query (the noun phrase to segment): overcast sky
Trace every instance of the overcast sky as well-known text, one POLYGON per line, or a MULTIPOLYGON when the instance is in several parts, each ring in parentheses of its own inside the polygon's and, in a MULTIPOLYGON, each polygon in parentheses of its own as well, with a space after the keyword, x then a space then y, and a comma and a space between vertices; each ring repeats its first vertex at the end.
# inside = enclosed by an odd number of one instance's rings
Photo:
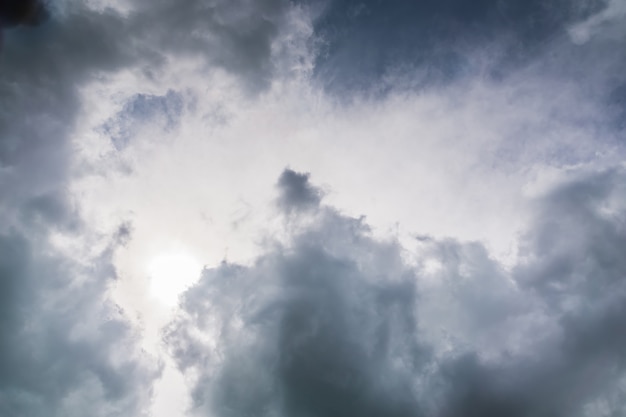
POLYGON ((11 417, 503 417, 614 417, 626 415, 626 0, 1 0, 0 13, 0 415, 11 417))

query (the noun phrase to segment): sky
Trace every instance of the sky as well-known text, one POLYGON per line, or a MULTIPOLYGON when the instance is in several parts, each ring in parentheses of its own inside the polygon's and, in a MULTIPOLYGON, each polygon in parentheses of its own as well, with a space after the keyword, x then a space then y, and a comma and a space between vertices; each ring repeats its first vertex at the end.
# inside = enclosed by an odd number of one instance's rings
POLYGON ((380 417, 618 417, 626 413, 626 0, 0 0, 0 415, 11 417, 380 417))

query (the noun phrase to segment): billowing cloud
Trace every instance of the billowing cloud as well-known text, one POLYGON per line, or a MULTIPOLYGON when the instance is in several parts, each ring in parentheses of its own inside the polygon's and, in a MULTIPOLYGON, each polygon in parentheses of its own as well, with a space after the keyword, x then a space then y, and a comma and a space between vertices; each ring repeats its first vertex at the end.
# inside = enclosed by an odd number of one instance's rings
POLYGON ((464 415, 563 416, 579 415, 610 416, 623 414, 626 406, 624 387, 624 328, 623 311, 626 300, 626 265, 621 254, 626 246, 624 222, 624 172, 614 171, 586 176, 560 186, 540 202, 535 226, 527 233, 523 259, 511 274, 524 300, 539 307, 533 314, 542 317, 543 325, 556 326, 549 332, 528 332, 522 335, 527 339, 551 338, 550 342, 545 341, 520 353, 488 365, 480 364, 479 355, 466 356, 443 366, 444 374, 449 382, 452 402, 445 405, 445 415, 458 416, 464 415))
POLYGON ((124 314, 107 297, 107 287, 116 277, 111 264, 111 254, 126 236, 125 229, 120 229, 120 234, 98 255, 82 264, 58 251, 54 251, 45 235, 25 236, 15 231, 0 236, 0 414, 8 416, 85 416, 144 415, 150 399, 152 381, 158 376, 158 367, 150 357, 138 348, 138 334, 133 330, 124 314))
MULTIPOLYGON (((85 88, 128 72, 145 85, 156 83, 171 60, 198 60, 203 68, 220 69, 243 84, 242 90, 257 92, 266 88, 279 68, 272 63, 276 55, 287 56, 280 43, 294 40, 281 38, 284 20, 291 7, 284 1, 246 2, 138 2, 130 8, 119 5, 69 0, 57 3, 2 1, 0 28, 14 28, 5 33, 0 58, 0 187, 3 197, 0 203, 0 311, 0 414, 10 416, 130 416, 147 415, 154 381, 159 371, 156 361, 140 350, 142 339, 126 313, 120 310, 111 299, 111 290, 116 283, 115 253, 128 238, 126 228, 113 238, 85 223, 80 202, 68 189, 77 172, 76 148, 84 147, 86 142, 75 136, 85 112, 85 88), (43 17, 50 17, 43 25, 30 28, 19 27, 43 21, 43 17)), ((184 105, 180 93, 166 89, 164 95, 146 93, 140 89, 136 94, 121 98, 121 111, 100 126, 120 151, 146 124, 159 124, 161 129, 175 128, 184 105)))
POLYGON ((119 244, 113 241, 110 250, 94 245, 92 253, 80 247, 93 237, 90 230, 86 228, 67 190, 72 153, 71 132, 80 111, 80 88, 98 71, 117 68, 129 62, 113 40, 122 19, 112 12, 98 14, 81 5, 77 8, 61 16, 54 15, 45 25, 23 31, 18 28, 6 34, 1 54, 0 87, 3 91, 0 112, 0 186, 3 196, 0 208, 2 223, 0 230, 0 282, 2 297, 0 413, 9 416, 141 415, 149 401, 152 381, 156 376, 156 365, 138 349, 138 336, 125 317, 108 298, 108 288, 115 278, 111 251, 119 244), (76 244, 81 249, 63 250, 60 242, 76 244))
POLYGON ((230 73, 241 75, 246 87, 256 90, 266 87, 277 70, 274 59, 279 39, 285 26, 290 4, 286 0, 238 1, 234 2, 221 0, 208 2, 194 0, 176 1, 140 1, 130 16, 131 35, 136 37, 140 48, 145 47, 153 54, 167 60, 171 54, 190 59, 205 58, 210 66, 221 68, 230 73))
POLYGON ((152 381, 157 375, 156 365, 138 349, 138 336, 125 317, 108 298, 107 289, 115 277, 111 251, 119 244, 110 241, 110 249, 94 246, 92 254, 79 246, 94 237, 83 223, 67 189, 72 151, 70 134, 80 111, 80 88, 97 71, 118 68, 127 61, 117 45, 108 41, 120 23, 120 17, 110 12, 99 15, 80 5, 77 10, 52 19, 39 27, 7 32, 1 56, 0 87, 3 91, 0 112, 0 186, 3 196, 0 208, 2 223, 0 230, 0 276, 2 315, 0 334, 0 413, 9 416, 141 415, 149 401, 152 381), (63 250, 61 242, 77 244, 80 249, 63 250))
MULTIPOLYGON (((626 245, 624 172, 615 171, 583 176, 558 187, 537 201, 536 221, 525 237, 524 255, 516 266, 507 269, 491 258, 480 244, 421 238, 416 262, 407 263, 402 246, 394 240, 382 241, 372 238, 364 220, 346 217, 327 206, 320 206, 304 229, 295 226, 289 242, 269 246, 266 253, 249 266, 228 264, 205 270, 201 280, 183 296, 180 315, 170 327, 166 338, 180 367, 193 379, 194 415, 343 416, 369 415, 458 417, 463 416, 614 416, 624 411, 624 368, 623 307, 626 300, 626 267, 620 254, 626 245)), ((311 193, 307 175, 287 170, 280 177, 301 179, 281 191, 311 193)))
POLYGON ((269 83, 274 70, 272 57, 283 52, 277 44, 283 17, 289 12, 288 4, 278 1, 206 4, 194 1, 178 2, 167 1, 138 3, 132 10, 123 12, 113 8, 91 8, 81 2, 67 1, 55 8, 48 24, 26 32, 15 31, 8 34, 2 53, 0 87, 4 93, 0 112, 0 163, 5 172, 0 180, 15 200, 24 189, 57 189, 67 173, 71 151, 69 145, 72 129, 81 111, 81 90, 91 82, 124 70, 144 68, 149 77, 158 76, 158 71, 172 55, 180 59, 198 57, 213 67, 222 68, 242 80, 252 90, 260 90, 269 83), (188 30, 178 31, 178 24, 188 30))
MULTIPOLYGON (((367 236, 367 226, 359 220, 345 218, 330 209, 317 209, 315 226, 289 244, 257 260, 252 268, 226 264, 218 268, 205 271, 199 284, 186 293, 183 303, 184 315, 172 328, 169 338, 181 366, 198 375, 198 384, 193 393, 195 406, 208 414, 213 410, 219 414, 236 416, 250 413, 298 415, 394 415, 411 410, 416 405, 410 394, 411 373, 401 365, 421 367, 421 348, 414 336, 415 320, 415 298, 413 273, 402 263, 398 246, 394 242, 378 243, 367 236)), ((283 201, 302 202, 292 196, 318 195, 319 191, 310 185, 306 175, 286 170, 281 177, 283 201)), ((287 213, 294 206, 285 206, 287 213)))
POLYGON ((287 169, 281 175, 278 182, 278 187, 281 191, 278 203, 283 210, 288 213, 293 211, 297 211, 311 209, 317 209, 320 203, 322 194, 320 190, 308 184, 309 174, 303 174, 287 169))

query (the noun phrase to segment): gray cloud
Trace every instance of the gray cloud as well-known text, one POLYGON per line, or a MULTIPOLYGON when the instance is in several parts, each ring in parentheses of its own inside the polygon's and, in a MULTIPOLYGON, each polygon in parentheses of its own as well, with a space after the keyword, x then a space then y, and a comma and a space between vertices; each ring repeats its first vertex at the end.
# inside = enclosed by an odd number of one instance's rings
POLYGON ((87 84, 96 77, 126 68, 150 66, 156 69, 165 62, 164 56, 181 58, 185 55, 203 57, 213 66, 221 67, 243 80, 250 90, 259 90, 268 84, 273 72, 271 45, 277 34, 289 5, 279 0, 270 0, 262 2, 216 2, 209 4, 196 1, 175 2, 167 1, 138 3, 135 10, 124 16, 112 9, 98 11, 79 4, 69 3, 67 7, 58 10, 47 24, 35 30, 16 30, 11 32, 2 53, 0 87, 4 98, 0 112, 0 165, 6 169, 10 168, 13 175, 23 178, 41 175, 38 183, 61 177, 67 165, 67 137, 80 110, 79 88, 87 84), (31 170, 31 166, 38 166, 39 170, 31 170))
MULTIPOLYGON (((509 270, 491 258, 481 244, 422 239, 420 244, 428 246, 417 266, 406 265, 398 242, 374 240, 363 221, 346 217, 323 205, 315 211, 315 220, 304 230, 297 228, 288 244, 272 247, 250 267, 227 264, 204 271, 201 281, 183 296, 181 313, 169 328, 166 338, 180 367, 194 378, 194 411, 197 415, 346 416, 368 415, 457 417, 464 416, 612 416, 621 414, 626 406, 624 389, 624 318, 626 265, 620 255, 626 247, 624 173, 620 170, 584 176, 557 188, 537 202, 536 222, 526 235, 524 250, 517 266, 509 270), (434 272, 419 266, 430 258, 438 260, 442 267, 434 272)), ((281 178, 296 176, 299 187, 310 188, 307 176, 286 170, 281 178)))
MULTIPOLYGON (((323 193, 308 183, 308 175, 285 170, 279 181, 279 206, 290 215, 306 211, 314 222, 294 234, 288 244, 272 248, 252 266, 225 265, 205 271, 202 281, 186 294, 181 315, 167 336, 180 366, 198 377, 194 390, 195 411, 237 416, 248 414, 312 416, 319 415, 489 415, 536 416, 583 415, 584 407, 596 407, 600 416, 622 411, 623 325, 624 287, 624 176, 620 171, 584 178, 558 190, 541 202, 536 224, 526 237, 525 259, 509 274, 479 244, 430 241, 442 262, 442 287, 431 293, 421 287, 426 272, 403 263, 399 243, 374 240, 363 221, 349 218, 319 204, 323 193), (490 350, 501 354, 494 360, 485 358, 485 341, 494 334, 499 337, 490 350), (452 341, 435 340, 437 327, 447 327, 452 341), (426 294, 439 296, 446 316, 436 317, 438 299, 426 300, 426 294), (530 355, 519 354, 520 338, 530 355), (503 350, 518 347, 508 359, 503 350), (453 345, 452 354, 440 346, 453 345)), ((56 252, 49 242, 52 232, 87 233, 67 191, 72 159, 71 135, 81 110, 81 89, 97 78, 130 68, 150 68, 154 77, 172 60, 194 58, 232 74, 252 93, 265 89, 279 70, 273 45, 279 38, 290 4, 285 1, 164 1, 137 2, 127 14, 110 9, 97 11, 77 2, 58 9, 45 26, 7 31, 0 60, 0 217, 0 414, 32 416, 141 415, 148 399, 155 371, 136 350, 136 339, 126 320, 105 296, 114 272, 110 260, 115 243, 87 267, 56 252)), ((590 38, 579 50, 569 49, 550 70, 566 68, 576 78, 573 62, 604 62, 614 75, 623 58, 605 62, 606 51, 620 51, 621 41, 591 34, 601 31, 592 21, 598 8, 550 8, 539 2, 509 4, 495 16, 489 0, 470 9, 458 2, 413 4, 387 10, 380 4, 334 3, 317 25, 318 34, 329 40, 329 49, 319 58, 317 72, 324 82, 358 86, 385 75, 391 66, 427 67, 427 80, 450 80, 468 71, 462 35, 468 33, 473 43, 504 33, 521 43, 506 58, 550 55, 542 47, 576 21, 589 22, 590 38), (419 28, 403 18, 419 14, 419 28), (410 46, 404 39, 421 39, 410 46), (397 25, 388 32, 387 20, 397 25), (406 53, 415 61, 401 60, 406 53)), ((173 124, 180 100, 141 95, 132 98, 124 112, 106 126, 121 149, 142 118, 163 118, 165 127, 173 124)), ((621 124, 623 74, 601 85, 621 124)))
MULTIPOLYGON (((258 92, 267 86, 275 70, 271 46, 280 33, 290 4, 280 0, 228 2, 164 1, 137 2, 127 14, 111 8, 100 10, 90 8, 81 2, 69 1, 52 9, 50 20, 43 26, 33 29, 17 28, 7 33, 0 59, 0 90, 3 99, 0 105, 0 188, 13 209, 5 208, 4 218, 13 222, 21 205, 38 206, 28 201, 57 194, 63 199, 72 150, 69 140, 77 119, 81 112, 81 89, 96 79, 130 68, 148 69, 152 77, 158 77, 159 71, 170 59, 198 58, 214 68, 222 68, 241 80, 247 90, 258 92)), ((134 129, 130 121, 120 120, 109 124, 113 139, 123 146, 125 132, 134 129)), ((178 100, 173 106, 181 106, 178 100)))
POLYGON ((47 5, 44 1, 38 0, 4 0, 0 5, 0 29, 12 27, 20 25, 36 26, 44 22, 49 17, 49 13, 47 9, 47 5))
POLYGON ((147 52, 163 58, 172 55, 182 58, 204 58, 210 66, 221 68, 239 77, 249 91, 256 92, 267 87, 277 69, 273 57, 272 45, 280 34, 291 5, 284 0, 263 0, 259 1, 239 0, 234 2, 221 0, 206 2, 195 0, 174 1, 170 0, 140 1, 130 18, 131 36, 135 38, 139 48, 145 48, 147 52))
POLYGON ((0 187, 7 198, 5 202, 5 224, 13 220, 17 214, 10 212, 24 206, 37 207, 28 200, 56 195, 50 198, 60 200, 66 198, 64 189, 70 163, 71 148, 69 140, 76 118, 80 112, 79 89, 93 76, 100 72, 123 67, 131 61, 116 34, 123 22, 121 17, 112 12, 97 13, 84 8, 80 8, 61 17, 52 19, 42 27, 22 32, 16 30, 10 34, 14 37, 7 40, 2 55, 0 82, 3 96, 0 112, 0 187))
POLYGON ((308 181, 310 174, 301 174, 287 168, 280 177, 277 185, 280 191, 280 196, 278 200, 278 204, 285 212, 289 213, 293 211, 297 211, 313 209, 317 209, 321 201, 322 194, 320 190, 310 185, 308 181))
POLYGON ((329 0, 315 23, 316 34, 320 40, 320 51, 316 64, 317 79, 331 91, 356 91, 381 92, 395 88, 438 86, 469 76, 486 76, 499 79, 531 63, 538 57, 561 55, 564 48, 577 48, 568 41, 563 42, 570 27, 604 12, 609 2, 603 0, 591 1, 504 1, 490 0, 470 2, 454 0, 444 1, 420 1, 400 0, 388 2, 378 1, 329 0))
POLYGON ((89 234, 67 191, 73 152, 70 140, 74 125, 81 112, 81 89, 96 77, 138 64, 150 58, 130 38, 129 20, 113 10, 96 11, 80 4, 67 3, 67 8, 55 10, 50 21, 38 28, 18 28, 6 33, 0 59, 0 89, 3 93, 0 108, 0 187, 3 198, 0 207, 2 222, 0 229, 0 414, 8 416, 128 416, 145 414, 150 399, 152 383, 158 373, 154 363, 138 351, 138 338, 127 319, 108 298, 108 288, 116 274, 112 264, 112 254, 116 243, 95 258, 89 258, 86 266, 56 250, 50 242, 52 235, 58 232, 89 239, 89 234))
MULTIPOLYGON (((72 134, 81 114, 83 89, 91 83, 126 69, 151 68, 153 80, 169 59, 201 58, 206 64, 226 70, 256 93, 266 87, 273 75, 272 46, 290 4, 271 0, 259 2, 218 2, 183 1, 138 2, 126 13, 112 8, 96 9, 81 2, 68 1, 55 5, 46 24, 30 29, 15 25, 35 22, 30 9, 13 9, 17 2, 2 2, 2 27, 16 26, 4 34, 0 63, 0 184, 1 195, 0 212, 0 414, 8 416, 129 416, 145 414, 157 370, 151 362, 137 351, 137 338, 125 316, 108 300, 108 290, 115 273, 111 259, 116 243, 95 258, 83 259, 90 267, 56 249, 50 239, 58 234, 90 240, 90 232, 68 192, 74 149, 72 134)), ((132 99, 118 118, 106 125, 120 148, 144 119, 164 119, 164 127, 174 126, 183 104, 181 97, 173 93, 160 98, 140 94, 132 99)), ((40 3, 19 2, 20 8, 40 3)))
POLYGON ((64 15, 53 18, 39 28, 16 29, 7 33, 0 59, 0 89, 3 93, 0 108, 0 187, 3 197, 0 207, 0 276, 2 315, 0 334, 0 414, 10 416, 139 415, 147 403, 155 373, 147 359, 134 354, 136 338, 126 320, 105 297, 112 276, 110 252, 89 260, 93 267, 86 267, 59 252, 49 241, 56 232, 74 235, 87 232, 67 192, 71 152, 70 136, 80 108, 79 90, 95 73, 122 67, 130 61, 114 34, 122 23, 121 17, 112 12, 96 13, 82 6, 64 15))
POLYGON ((17 233, 0 234, 0 414, 8 416, 115 416, 142 415, 150 397, 152 382, 158 370, 148 357, 136 348, 137 337, 121 312, 105 297, 107 284, 114 277, 110 259, 115 242, 86 268, 58 254, 54 255, 45 243, 45 236, 38 236, 33 240, 17 233))

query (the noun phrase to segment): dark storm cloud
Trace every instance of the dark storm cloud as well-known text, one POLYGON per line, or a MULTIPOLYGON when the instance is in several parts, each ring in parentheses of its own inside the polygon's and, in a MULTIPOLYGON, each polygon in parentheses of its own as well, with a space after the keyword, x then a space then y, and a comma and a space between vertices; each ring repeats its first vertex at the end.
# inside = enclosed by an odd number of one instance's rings
POLYGON ((310 185, 308 181, 310 174, 301 174, 287 168, 280 177, 277 185, 281 192, 278 201, 279 206, 286 212, 298 211, 302 210, 315 209, 319 206, 322 194, 320 190, 310 185))
MULTIPOLYGON (((539 417, 620 415, 626 406, 626 393, 623 387, 626 340, 626 264, 621 256, 626 248, 625 174, 619 170, 582 177, 558 188, 538 202, 536 223, 526 236, 523 257, 510 274, 494 260, 480 244, 429 239, 422 242, 443 266, 435 273, 404 263, 398 243, 373 239, 363 221, 342 216, 327 206, 318 207, 314 223, 295 232, 288 246, 275 246, 251 266, 224 265, 204 271, 201 281, 184 295, 181 314, 170 327, 166 338, 181 368, 194 377, 194 411, 197 415, 340 416, 539 417), (441 328, 452 345, 441 351, 441 333, 428 333, 427 327, 441 328), (459 334, 445 315, 454 315, 471 334, 459 334), (427 314, 424 304, 441 305, 442 317, 427 314), (489 345, 482 346, 474 341, 479 334, 490 334, 489 345), (429 290, 435 277, 441 292, 429 290)), ((299 189, 312 189, 307 176, 286 170, 280 178, 294 176, 299 189)))
POLYGON ((49 16, 46 3, 40 0, 3 0, 0 4, 0 30, 3 28, 8 28, 20 25, 35 26, 44 22, 49 16))
POLYGON ((510 1, 490 0, 473 1, 455 0, 433 1, 396 0, 392 1, 372 0, 365 1, 347 0, 329 0, 315 24, 316 33, 321 38, 320 51, 316 67, 317 78, 332 90, 368 90, 392 87, 405 72, 411 73, 409 84, 415 87, 423 87, 428 84, 441 84, 478 71, 476 60, 483 56, 496 61, 491 70, 496 75, 516 67, 542 51, 552 38, 565 35, 568 25, 582 20, 606 7, 606 1, 533 0, 529 1, 517 0, 510 1))

